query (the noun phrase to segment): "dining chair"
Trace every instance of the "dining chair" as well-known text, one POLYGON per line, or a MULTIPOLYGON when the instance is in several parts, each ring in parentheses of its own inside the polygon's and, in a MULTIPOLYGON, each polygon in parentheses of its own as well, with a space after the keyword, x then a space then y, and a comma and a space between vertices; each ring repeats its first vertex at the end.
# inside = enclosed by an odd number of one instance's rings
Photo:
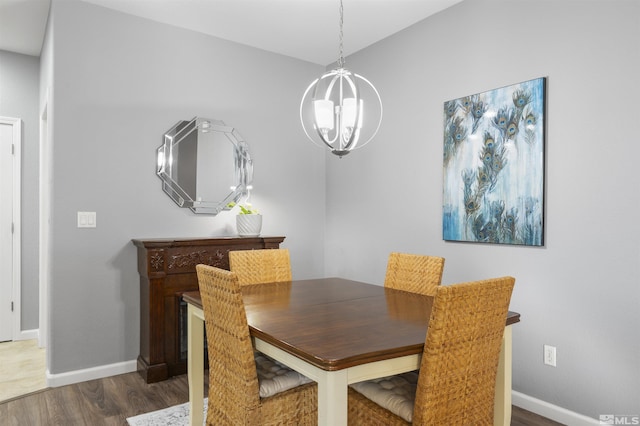
POLYGON ((437 288, 441 283, 445 259, 441 257, 391 252, 389 256, 384 285, 385 287, 428 295, 434 295, 437 288))
POLYGON ((496 378, 504 330, 512 291, 515 281, 513 277, 498 278, 438 287, 433 303, 419 371, 357 383, 350 386, 348 392, 348 425, 367 425, 493 425, 496 378))
POLYGON ((236 273, 239 279, 240 285, 247 285, 263 283, 290 281, 292 280, 290 261, 290 255, 288 249, 258 249, 256 250, 238 250, 229 252, 229 260, 230 270, 236 273))
POLYGON ((209 367, 208 407, 206 418, 207 425, 223 426, 252 425, 317 425, 317 384, 306 377, 254 351, 238 278, 235 273, 206 265, 197 265, 196 268, 203 307, 207 340, 209 367))

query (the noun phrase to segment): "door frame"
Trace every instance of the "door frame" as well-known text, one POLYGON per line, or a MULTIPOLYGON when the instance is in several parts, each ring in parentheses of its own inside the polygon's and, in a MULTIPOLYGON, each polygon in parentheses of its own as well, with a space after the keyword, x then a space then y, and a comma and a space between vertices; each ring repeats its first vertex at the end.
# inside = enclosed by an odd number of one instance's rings
MULTIPOLYGON (((39 347, 46 348, 49 344, 49 305, 50 259, 50 209, 52 157, 51 148, 51 123, 49 109, 50 90, 47 89, 40 115, 39 166, 39 328, 38 339, 39 347)), ((47 378, 47 386, 50 383, 47 378)))
POLYGON ((18 118, 0 116, 0 124, 8 125, 12 126, 13 132, 13 168, 12 209, 13 231, 12 235, 13 241, 12 254, 13 258, 12 267, 12 300, 13 304, 12 319, 12 340, 19 340, 21 333, 21 163, 22 133, 22 120, 18 118))

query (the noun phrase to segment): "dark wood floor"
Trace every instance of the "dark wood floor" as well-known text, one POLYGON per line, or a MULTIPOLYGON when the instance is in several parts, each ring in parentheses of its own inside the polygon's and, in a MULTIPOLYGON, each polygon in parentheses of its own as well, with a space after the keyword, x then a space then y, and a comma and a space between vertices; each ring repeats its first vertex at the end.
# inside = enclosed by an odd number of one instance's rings
POLYGON ((546 418, 531 412, 515 406, 512 406, 512 413, 511 426, 564 426, 562 424, 546 418))
MULTIPOLYGON (((188 385, 186 375, 178 376, 162 382, 147 385, 137 372, 117 376, 49 389, 0 403, 0 425, 5 426, 51 426, 58 425, 62 426, 111 425, 118 426, 127 425, 126 418, 178 404, 188 402, 188 385)), ((543 426, 560 424, 513 406, 512 426, 543 426)))

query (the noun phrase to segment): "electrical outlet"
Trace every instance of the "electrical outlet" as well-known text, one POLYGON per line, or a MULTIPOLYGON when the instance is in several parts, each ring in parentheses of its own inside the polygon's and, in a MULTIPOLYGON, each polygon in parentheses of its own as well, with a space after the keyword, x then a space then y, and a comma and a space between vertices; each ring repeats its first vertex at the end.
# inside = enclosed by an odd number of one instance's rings
POLYGON ((544 345, 544 364, 556 367, 556 347, 548 345, 544 345))

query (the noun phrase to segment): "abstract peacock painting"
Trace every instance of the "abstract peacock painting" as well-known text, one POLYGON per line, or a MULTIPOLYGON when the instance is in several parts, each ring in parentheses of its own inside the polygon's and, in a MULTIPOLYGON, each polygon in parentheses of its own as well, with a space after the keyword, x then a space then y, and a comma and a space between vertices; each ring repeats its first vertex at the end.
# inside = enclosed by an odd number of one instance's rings
POLYGON ((536 246, 543 246, 545 121, 546 78, 532 80, 445 102, 444 111, 443 240, 457 241, 536 246))

